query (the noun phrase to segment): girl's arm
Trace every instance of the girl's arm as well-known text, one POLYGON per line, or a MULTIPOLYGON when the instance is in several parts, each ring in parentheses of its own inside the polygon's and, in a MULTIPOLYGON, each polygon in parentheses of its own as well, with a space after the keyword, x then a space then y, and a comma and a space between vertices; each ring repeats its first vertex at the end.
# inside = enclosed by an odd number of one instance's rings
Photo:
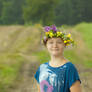
POLYGON ((38 83, 37 84, 38 92, 40 92, 40 87, 38 83))
POLYGON ((36 83, 37 88, 37 92, 40 92, 40 87, 36 80, 34 78, 34 87, 36 83))
POLYGON ((81 82, 77 81, 70 87, 70 92, 82 92, 80 83, 81 82))

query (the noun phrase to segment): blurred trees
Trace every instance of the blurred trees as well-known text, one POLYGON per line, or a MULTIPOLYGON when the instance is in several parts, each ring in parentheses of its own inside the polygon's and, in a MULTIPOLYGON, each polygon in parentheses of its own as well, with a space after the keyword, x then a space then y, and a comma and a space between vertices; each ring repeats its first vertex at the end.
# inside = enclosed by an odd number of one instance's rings
POLYGON ((29 22, 35 23, 39 22, 43 24, 48 24, 48 25, 53 23, 55 21, 53 21, 55 16, 54 11, 55 8, 58 2, 58 0, 26 0, 26 5, 24 5, 23 11, 24 21, 27 23, 31 23, 29 22))
POLYGON ((0 25, 1 23, 1 22, 2 10, 3 5, 2 0, 0 0, 0 25))
POLYGON ((0 0, 0 24, 26 24, 26 23, 28 24, 33 23, 31 24, 40 23, 44 25, 54 24, 53 23, 59 26, 62 24, 69 24, 71 25, 76 24, 83 21, 90 22, 92 22, 92 9, 91 11, 92 5, 91 6, 92 2, 91 0, 89 0, 85 1, 87 0, 0 0))
POLYGON ((91 17, 92 13, 91 7, 92 9, 92 2, 91 4, 92 1, 90 0, 60 0, 60 2, 56 8, 55 11, 56 13, 55 22, 57 25, 66 24, 74 24, 84 21, 88 22, 92 22, 92 15, 91 17))
POLYGON ((22 10, 23 0, 1 0, 2 2, 0 4, 2 4, 2 10, 0 12, 1 12, 0 21, 1 19, 0 24, 24 24, 23 20, 24 20, 22 16, 23 12, 22 14, 22 10))

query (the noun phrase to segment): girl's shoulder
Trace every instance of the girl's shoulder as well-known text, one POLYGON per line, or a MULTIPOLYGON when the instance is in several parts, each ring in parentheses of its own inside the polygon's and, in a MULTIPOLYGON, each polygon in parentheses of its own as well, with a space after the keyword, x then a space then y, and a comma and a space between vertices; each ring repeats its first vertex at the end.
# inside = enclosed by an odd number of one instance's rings
POLYGON ((69 67, 72 68, 76 68, 75 64, 74 64, 71 62, 69 62, 69 67))
POLYGON ((76 65, 71 62, 69 62, 68 66, 67 66, 69 71, 73 72, 74 71, 78 71, 76 65))
POLYGON ((48 64, 48 62, 47 62, 40 64, 39 68, 46 68, 48 64))
POLYGON ((70 60, 69 63, 70 68, 71 67, 75 67, 75 63, 74 65, 70 60))

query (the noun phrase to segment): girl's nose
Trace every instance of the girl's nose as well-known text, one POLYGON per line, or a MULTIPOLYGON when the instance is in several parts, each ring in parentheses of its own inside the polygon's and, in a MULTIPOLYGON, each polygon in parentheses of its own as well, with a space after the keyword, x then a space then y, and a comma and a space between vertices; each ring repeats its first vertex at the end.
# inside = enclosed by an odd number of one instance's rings
POLYGON ((54 42, 53 47, 57 47, 57 43, 55 43, 54 42))

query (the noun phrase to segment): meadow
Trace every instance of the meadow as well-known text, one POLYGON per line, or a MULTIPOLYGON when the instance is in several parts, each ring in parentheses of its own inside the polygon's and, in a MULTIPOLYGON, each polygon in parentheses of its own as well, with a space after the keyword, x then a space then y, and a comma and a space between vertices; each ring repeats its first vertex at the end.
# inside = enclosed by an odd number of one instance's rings
MULTIPOLYGON (((0 26, 0 62, 0 92, 8 92, 11 87, 12 89, 20 75, 20 71, 24 64, 28 62, 30 62, 33 60, 28 60, 26 56, 36 56, 37 58, 37 62, 43 63, 48 61, 50 58, 49 54, 46 49, 41 42, 42 35, 43 29, 42 31, 42 27, 40 24, 37 24, 33 25, 27 25, 23 26, 19 25, 3 26, 0 26)), ((78 46, 72 47, 67 47, 64 52, 64 56, 79 67, 79 68, 81 72, 83 68, 84 73, 80 74, 80 76, 92 76, 91 72, 87 71, 85 73, 85 70, 90 69, 91 71, 92 67, 92 35, 92 23, 87 23, 83 22, 83 23, 78 24, 74 26, 71 26, 63 25, 64 30, 67 32, 71 32, 73 39, 76 41, 77 45, 78 46)), ((62 30, 62 26, 58 28, 61 30, 62 30)))

